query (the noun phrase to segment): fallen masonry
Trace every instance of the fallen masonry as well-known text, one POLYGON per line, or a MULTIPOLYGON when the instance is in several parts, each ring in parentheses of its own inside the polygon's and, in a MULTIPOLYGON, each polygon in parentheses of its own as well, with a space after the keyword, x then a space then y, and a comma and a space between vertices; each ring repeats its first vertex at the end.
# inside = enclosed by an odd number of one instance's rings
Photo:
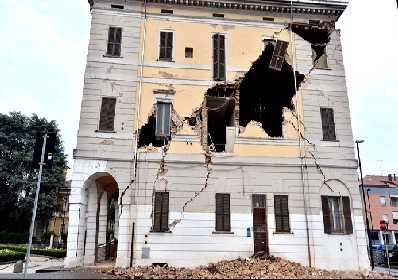
POLYGON ((168 267, 164 264, 155 266, 135 267, 129 269, 107 268, 99 269, 96 271, 114 276, 118 278, 131 279, 242 279, 255 278, 272 279, 276 278, 295 279, 389 279, 393 278, 386 274, 364 271, 363 272, 355 271, 322 270, 303 266, 297 263, 284 260, 280 258, 270 257, 266 259, 258 258, 252 258, 240 259, 229 261, 224 261, 195 268, 182 268, 168 267))

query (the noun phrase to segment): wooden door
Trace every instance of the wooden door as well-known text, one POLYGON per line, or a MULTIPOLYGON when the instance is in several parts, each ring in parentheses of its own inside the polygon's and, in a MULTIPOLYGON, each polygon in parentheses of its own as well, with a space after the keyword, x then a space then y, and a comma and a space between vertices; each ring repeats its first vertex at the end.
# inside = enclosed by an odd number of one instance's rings
POLYGON ((267 216, 265 201, 265 195, 253 195, 253 223, 254 251, 254 255, 258 255, 267 256, 269 255, 268 242, 267 216))

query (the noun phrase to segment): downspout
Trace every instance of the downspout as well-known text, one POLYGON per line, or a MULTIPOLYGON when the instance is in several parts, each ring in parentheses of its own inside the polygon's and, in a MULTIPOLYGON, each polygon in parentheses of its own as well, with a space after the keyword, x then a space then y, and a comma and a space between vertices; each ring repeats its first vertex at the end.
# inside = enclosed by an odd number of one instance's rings
POLYGON ((297 106, 298 99, 297 96, 297 88, 296 84, 297 82, 295 70, 296 58, 295 48, 295 44, 293 40, 293 33, 292 29, 293 21, 293 0, 290 0, 290 13, 291 15, 289 31, 290 31, 290 40, 292 47, 292 67, 294 79, 294 88, 296 96, 296 101, 295 108, 297 111, 297 117, 298 139, 300 158, 300 172, 302 187, 303 203, 305 220, 306 230, 306 240, 308 260, 309 267, 312 267, 311 252, 310 246, 309 227, 308 219, 307 206, 305 190, 304 173, 304 169, 303 160, 305 155, 302 154, 302 150, 301 135, 302 135, 300 127, 300 113, 297 106))

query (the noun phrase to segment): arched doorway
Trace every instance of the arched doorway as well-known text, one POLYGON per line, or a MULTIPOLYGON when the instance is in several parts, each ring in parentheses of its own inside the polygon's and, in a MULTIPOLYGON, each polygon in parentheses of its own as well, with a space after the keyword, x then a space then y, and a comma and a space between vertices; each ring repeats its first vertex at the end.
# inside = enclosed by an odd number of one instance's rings
POLYGON ((97 173, 91 176, 86 185, 87 206, 86 213, 86 228, 84 240, 84 265, 90 265, 107 262, 112 262, 116 261, 118 228, 118 197, 119 195, 118 186, 112 175, 105 173, 97 173))

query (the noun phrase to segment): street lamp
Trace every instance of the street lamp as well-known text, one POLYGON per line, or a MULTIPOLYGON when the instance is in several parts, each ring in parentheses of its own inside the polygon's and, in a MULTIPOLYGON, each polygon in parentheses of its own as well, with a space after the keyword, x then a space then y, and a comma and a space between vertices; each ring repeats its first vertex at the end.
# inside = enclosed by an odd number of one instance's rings
POLYGON ((364 143, 364 140, 356 140, 355 143, 356 143, 358 159, 359 170, 360 170, 361 185, 363 200, 365 213, 366 229, 368 237, 368 242, 370 260, 372 271, 374 268, 374 264, 372 250, 371 238, 370 234, 369 223, 365 198, 364 186, 363 181, 362 167, 361 162, 359 148, 359 144, 364 143))

